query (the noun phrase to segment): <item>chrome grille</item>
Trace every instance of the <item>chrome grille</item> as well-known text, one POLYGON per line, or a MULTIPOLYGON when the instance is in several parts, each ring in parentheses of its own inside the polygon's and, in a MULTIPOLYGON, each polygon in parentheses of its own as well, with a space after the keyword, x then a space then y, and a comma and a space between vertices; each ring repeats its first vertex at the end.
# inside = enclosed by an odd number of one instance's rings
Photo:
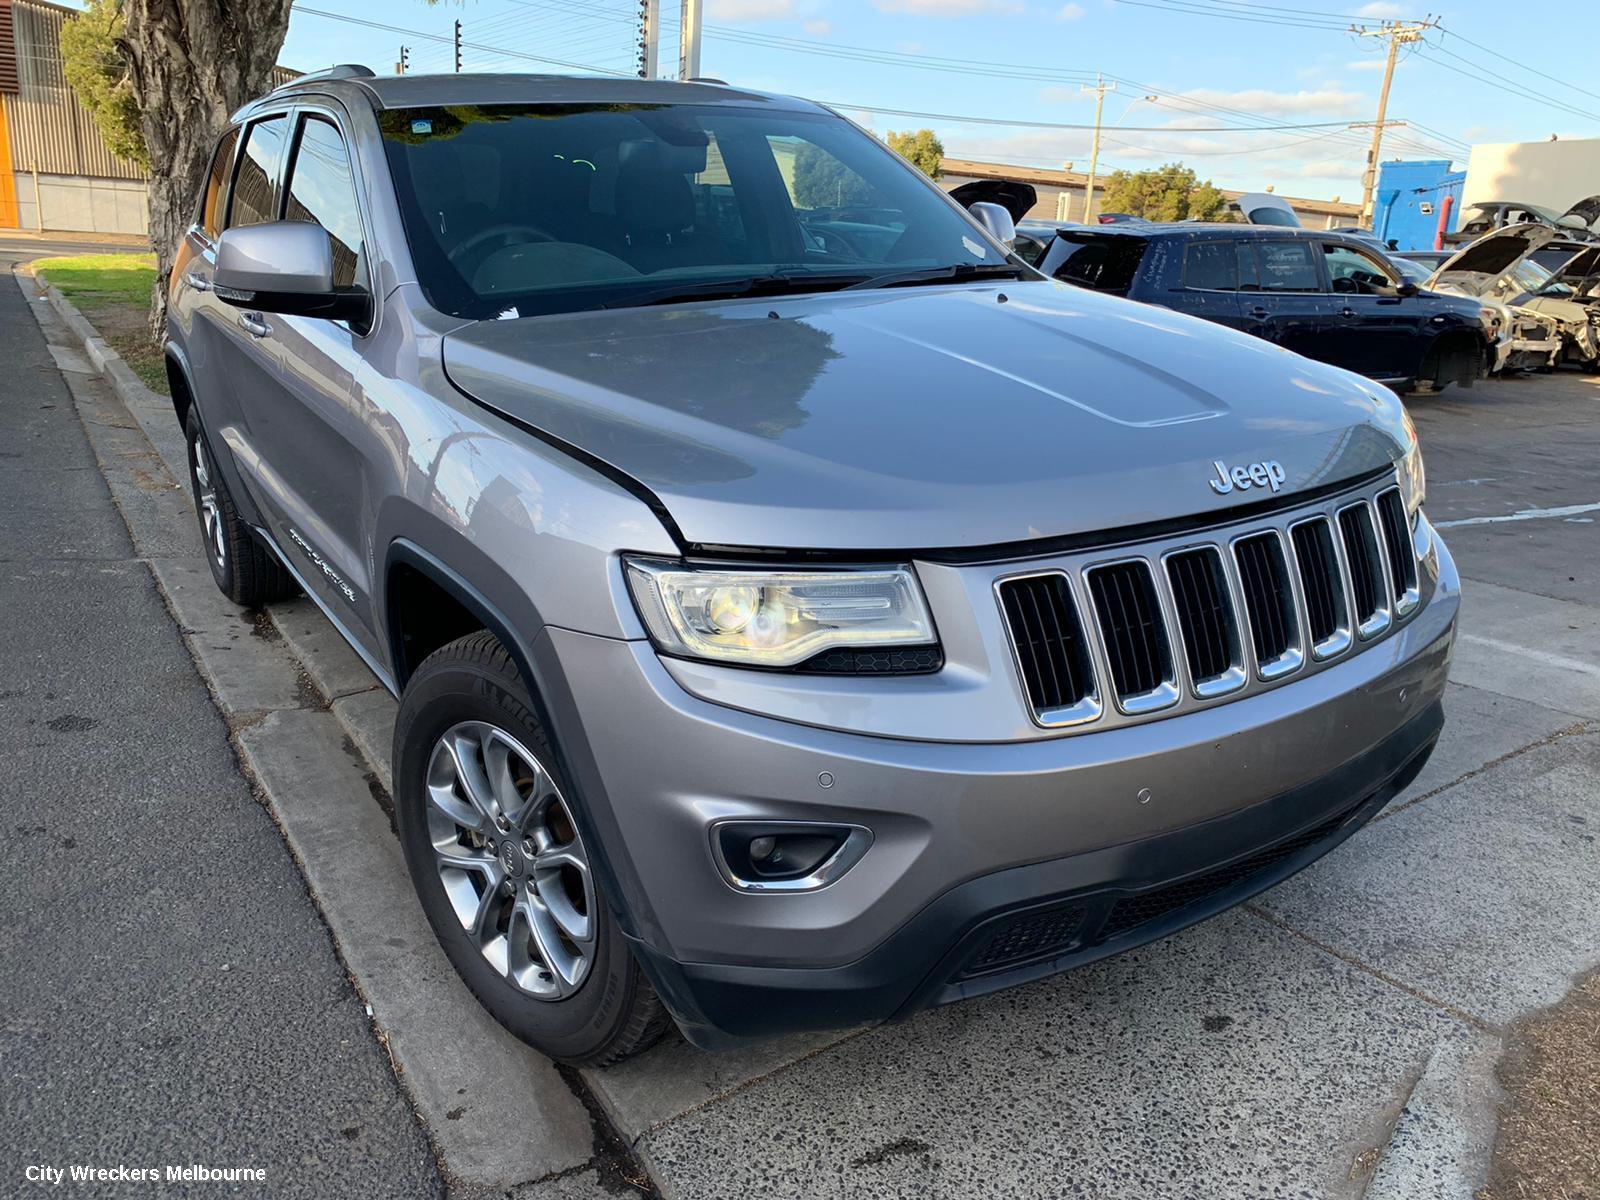
POLYGON ((1417 566, 1414 553, 1411 527, 1399 488, 1393 488, 1379 494, 1376 501, 1384 543, 1392 594, 1395 600, 1396 614, 1402 616, 1409 612, 1419 601, 1417 566))
POLYGON ((1140 559, 1118 562, 1089 571, 1088 582, 1119 709, 1128 713, 1148 712, 1175 702, 1178 697, 1172 658, 1159 600, 1148 563, 1140 559))
POLYGON ((1408 515, 1393 475, 1317 504, 1187 537, 1120 549, 1114 557, 1088 550, 1023 574, 1001 575, 994 584, 1019 677, 1036 723, 1049 727, 1122 724, 1169 709, 1179 712, 1265 688, 1352 655, 1419 607, 1422 572, 1408 515))
POLYGON ((1291 539, 1307 613, 1308 630, 1316 659, 1325 659, 1342 652, 1350 643, 1349 619, 1343 579, 1329 522, 1324 518, 1319 517, 1291 526, 1291 539))
POLYGON ((1067 725, 1099 716, 1099 706, 1095 696, 1090 652, 1065 573, 1056 572, 1006 580, 998 590, 1018 666, 1031 705, 1043 724, 1067 725))
POLYGON ((1339 510, 1338 519, 1349 572, 1357 632, 1362 639, 1369 639, 1382 632, 1389 622, 1382 556, 1373 524, 1370 507, 1363 502, 1339 510))
POLYGON ((1299 629, 1293 590, 1279 534, 1274 530, 1237 539, 1234 546, 1246 611, 1249 621, 1258 671, 1263 679, 1270 679, 1297 669, 1302 660, 1299 629))
POLYGON ((1244 674, 1238 634, 1228 582, 1219 551, 1213 546, 1171 553, 1165 560, 1173 598, 1178 632, 1186 652, 1190 677, 1199 696, 1217 695, 1242 685, 1244 674))

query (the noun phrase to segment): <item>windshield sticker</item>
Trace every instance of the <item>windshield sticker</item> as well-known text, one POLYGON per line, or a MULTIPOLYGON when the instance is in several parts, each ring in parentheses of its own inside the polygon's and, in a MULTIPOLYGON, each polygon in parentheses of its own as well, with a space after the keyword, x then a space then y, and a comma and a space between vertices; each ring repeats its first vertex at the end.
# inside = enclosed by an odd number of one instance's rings
POLYGON ((971 255, 975 258, 981 259, 985 257, 985 251, 982 245, 969 237, 963 235, 962 241, 964 246, 971 255))
POLYGON ((410 124, 412 134, 425 135, 432 134, 432 121, 425 119, 413 119, 410 124))

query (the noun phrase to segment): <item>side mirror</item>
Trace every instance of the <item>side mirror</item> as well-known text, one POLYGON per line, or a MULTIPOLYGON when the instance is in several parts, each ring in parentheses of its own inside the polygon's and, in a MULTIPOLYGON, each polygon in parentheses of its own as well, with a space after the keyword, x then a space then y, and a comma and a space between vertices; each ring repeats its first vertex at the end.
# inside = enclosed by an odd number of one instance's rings
POLYGON ((361 288, 335 288, 332 243, 326 231, 312 222, 281 221, 229 228, 220 235, 212 286, 219 299, 237 307, 284 314, 363 322, 371 317, 371 296, 361 288))
POLYGON ((969 212, 994 238, 1009 249, 1014 247, 1016 235, 1015 223, 1009 211, 1001 205, 992 202, 978 201, 969 205, 969 212))
POLYGON ((1421 290, 1416 283, 1406 280, 1397 284, 1395 290, 1397 296, 1401 298, 1408 298, 1416 296, 1421 290))

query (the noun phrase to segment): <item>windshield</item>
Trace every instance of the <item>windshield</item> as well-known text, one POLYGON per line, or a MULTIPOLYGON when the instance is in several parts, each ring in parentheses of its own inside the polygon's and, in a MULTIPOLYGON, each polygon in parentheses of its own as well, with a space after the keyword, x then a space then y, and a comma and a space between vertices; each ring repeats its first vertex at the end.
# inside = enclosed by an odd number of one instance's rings
POLYGON ((1553 273, 1545 267, 1538 264, 1531 258, 1526 258, 1515 266, 1509 273, 1509 277, 1521 292, 1539 294, 1549 296, 1563 296, 1572 294, 1572 289, 1555 281, 1553 273))
POLYGON ((1002 268, 1009 260, 911 168, 871 136, 833 115, 722 106, 584 104, 396 109, 380 114, 381 128, 420 285, 434 308, 468 318, 519 316, 714 296, 720 284, 760 283, 770 290, 820 290, 923 269, 1002 268))

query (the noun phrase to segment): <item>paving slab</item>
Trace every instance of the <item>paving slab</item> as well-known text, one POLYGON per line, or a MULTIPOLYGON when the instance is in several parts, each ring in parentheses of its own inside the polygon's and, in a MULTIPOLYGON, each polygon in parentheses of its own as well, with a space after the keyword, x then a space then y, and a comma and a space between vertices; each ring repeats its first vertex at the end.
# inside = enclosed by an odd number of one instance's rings
POLYGON ((1475 1200, 1483 1162, 1487 1162, 1494 1141, 1496 1107, 1503 1097, 1493 1071, 1503 1049, 1500 1037, 1478 1032, 1463 1039, 1452 1039, 1437 1046, 1397 1117, 1394 1131, 1376 1166, 1362 1200, 1475 1200))
POLYGON ((1455 682, 1590 717, 1600 717, 1600 608, 1474 580, 1464 585, 1461 630, 1450 675, 1455 682))
POLYGON ((327 918, 342 955, 372 1010, 403 1080, 412 1088, 447 1175, 474 1186, 506 1188, 585 1164, 592 1156, 590 1115, 549 1062, 500 1028, 473 998, 443 955, 418 904, 397 842, 367 786, 362 765, 339 748, 343 736, 331 712, 303 710, 272 713, 239 734, 239 744, 327 918))
POLYGON ((386 792, 393 793, 392 768, 393 730, 398 708, 397 702, 382 687, 342 698, 333 704, 333 710, 342 727, 386 792))
POLYGON ((291 653, 301 661, 312 681, 327 701, 382 686, 371 671, 312 600, 303 597, 270 606, 269 614, 291 653))
POLYGON ((1495 692, 1451 682, 1445 694, 1445 725, 1432 756, 1416 780, 1390 804, 1389 812, 1542 741, 1582 725, 1584 717, 1511 698, 1495 692))
POLYGON ((1493 1026, 1504 1026, 1523 1013, 1558 1002, 1576 975, 1600 961, 1600 763, 1600 732, 1564 736, 1375 823, 1328 857, 1261 897, 1258 905, 1328 947, 1493 1026))
POLYGON ((1392 1119, 1437 1046, 1467 1039, 1468 1029, 1445 1013, 1248 914, 1235 911, 1156 945, 1041 983, 923 1014, 906 1024, 872 1030, 663 1126, 640 1145, 671 1197, 927 1197, 1096 1198, 1312 1196, 1325 1200, 1358 1195, 1364 1182, 1356 1161, 1386 1143, 1392 1119))

